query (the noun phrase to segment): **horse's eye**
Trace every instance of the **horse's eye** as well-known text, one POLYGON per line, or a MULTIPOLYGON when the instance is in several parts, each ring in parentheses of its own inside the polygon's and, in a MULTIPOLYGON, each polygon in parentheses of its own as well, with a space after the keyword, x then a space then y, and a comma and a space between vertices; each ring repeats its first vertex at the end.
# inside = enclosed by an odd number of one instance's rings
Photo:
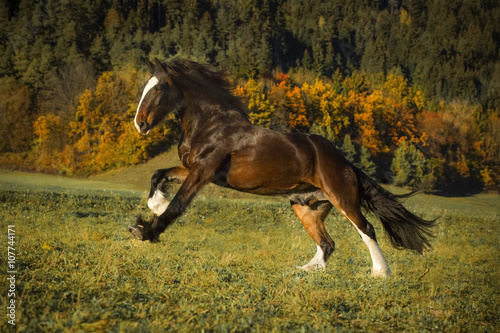
POLYGON ((157 86, 156 84, 155 90, 156 92, 160 92, 163 88, 164 87, 160 84, 158 84, 157 86))

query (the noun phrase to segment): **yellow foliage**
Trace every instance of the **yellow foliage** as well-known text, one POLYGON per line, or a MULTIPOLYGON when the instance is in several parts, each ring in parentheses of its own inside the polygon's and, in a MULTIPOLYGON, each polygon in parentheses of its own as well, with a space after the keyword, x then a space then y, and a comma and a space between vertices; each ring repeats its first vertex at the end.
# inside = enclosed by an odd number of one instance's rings
POLYGON ((344 97, 336 92, 332 85, 324 83, 322 80, 317 79, 313 86, 306 83, 302 86, 302 92, 308 101, 307 106, 312 110, 308 111, 312 114, 313 123, 314 122, 323 127, 327 127, 332 129, 335 136, 337 136, 349 126, 349 118, 344 106, 344 97))
POLYGON ((423 110, 426 102, 421 91, 417 90, 414 94, 412 99, 415 106, 418 110, 423 110))
POLYGON ((58 134, 60 134, 61 128, 61 121, 60 117, 50 113, 44 116, 41 116, 34 122, 33 127, 35 135, 38 137, 38 141, 41 145, 49 147, 52 143, 54 141, 58 138, 58 134))
POLYGON ((249 117, 252 122, 257 125, 267 127, 269 126, 270 120, 271 115, 274 110, 274 106, 268 100, 265 93, 263 93, 262 83, 257 83, 254 79, 250 79, 243 87, 239 86, 235 89, 235 95, 246 98, 248 102, 249 117))
MULTIPOLYGON (((426 102, 421 91, 411 89, 405 77, 397 75, 388 75, 383 86, 378 89, 369 89, 363 76, 359 75, 339 83, 316 79, 314 84, 297 85, 285 74, 279 73, 276 78, 276 84, 267 91, 263 81, 250 79, 244 85, 235 87, 234 93, 247 101, 250 120, 256 125, 269 127, 272 119, 279 127, 306 131, 313 126, 317 126, 333 140, 349 135, 358 143, 369 149, 372 154, 392 152, 403 140, 427 147, 436 156, 442 146, 456 147, 449 163, 464 176, 470 175, 469 164, 471 155, 490 160, 497 160, 500 155, 500 147, 498 143, 500 118, 497 112, 491 111, 488 115, 483 126, 486 134, 481 134, 475 117, 482 112, 478 109, 462 103, 441 104, 442 108, 437 113, 425 112, 426 102)), ((149 136, 145 137, 138 134, 133 125, 133 118, 137 107, 138 71, 128 68, 122 71, 102 73, 95 88, 85 90, 80 97, 74 120, 65 125, 60 117, 50 113, 38 117, 33 124, 36 151, 40 168, 71 173, 79 172, 94 173, 113 168, 142 162, 148 158, 153 145, 171 132, 167 126, 159 127, 149 136)), ((483 167, 480 172, 485 184, 491 183, 491 170, 483 167)))
POLYGON ((495 182, 492 176, 491 177, 491 172, 488 167, 484 167, 480 172, 482 180, 486 188, 492 187, 495 183, 495 182))
POLYGON ((384 85, 384 90, 387 96, 392 99, 396 101, 406 107, 408 107, 411 101, 409 98, 409 88, 407 83, 407 79, 402 76, 398 75, 389 74, 384 85))
POLYGON ((412 21, 410 14, 403 8, 401 9, 400 18, 400 23, 405 25, 410 26, 412 21))

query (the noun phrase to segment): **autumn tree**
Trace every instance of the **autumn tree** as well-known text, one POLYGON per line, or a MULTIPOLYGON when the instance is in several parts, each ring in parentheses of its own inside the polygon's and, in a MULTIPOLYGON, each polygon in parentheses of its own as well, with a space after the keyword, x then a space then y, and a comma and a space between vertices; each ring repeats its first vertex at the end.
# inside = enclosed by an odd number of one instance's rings
POLYGON ((32 120, 31 121, 32 112, 31 97, 27 86, 20 85, 12 80, 7 79, 0 82, 0 136, 3 138, 0 141, 0 153, 9 152, 17 153, 27 151, 31 145, 33 137, 32 120))
POLYGON ((58 116, 51 113, 41 116, 35 121, 33 125, 36 138, 34 141, 34 147, 37 157, 38 171, 45 171, 51 172, 55 170, 64 173, 60 158, 60 153, 64 148, 66 141, 66 134, 64 130, 63 122, 59 116, 58 116))
POLYGON ((238 86, 235 91, 235 94, 245 99, 246 100, 249 112, 249 117, 253 124, 264 127, 270 127, 271 116, 274 111, 275 107, 271 104, 264 91, 262 82, 258 82, 253 79, 249 79, 244 86, 238 86))

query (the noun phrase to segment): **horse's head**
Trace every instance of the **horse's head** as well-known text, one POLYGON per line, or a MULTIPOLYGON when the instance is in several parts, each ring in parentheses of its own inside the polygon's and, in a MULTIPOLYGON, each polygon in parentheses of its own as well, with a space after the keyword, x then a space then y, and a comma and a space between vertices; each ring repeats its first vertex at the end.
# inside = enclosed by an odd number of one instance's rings
POLYGON ((156 59, 154 64, 147 60, 147 66, 152 76, 147 82, 138 106, 134 122, 139 133, 147 135, 153 127, 157 125, 165 116, 171 112, 179 110, 182 106, 184 101, 184 97, 180 89, 175 85, 164 64, 156 59))

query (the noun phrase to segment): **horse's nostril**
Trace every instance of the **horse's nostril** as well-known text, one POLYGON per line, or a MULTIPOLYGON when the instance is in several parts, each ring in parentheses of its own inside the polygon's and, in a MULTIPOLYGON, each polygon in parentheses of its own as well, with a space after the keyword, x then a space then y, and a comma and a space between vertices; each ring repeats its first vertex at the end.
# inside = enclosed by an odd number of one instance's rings
POLYGON ((138 125, 141 131, 143 131, 143 132, 147 130, 149 126, 148 126, 147 122, 139 122, 138 125))

